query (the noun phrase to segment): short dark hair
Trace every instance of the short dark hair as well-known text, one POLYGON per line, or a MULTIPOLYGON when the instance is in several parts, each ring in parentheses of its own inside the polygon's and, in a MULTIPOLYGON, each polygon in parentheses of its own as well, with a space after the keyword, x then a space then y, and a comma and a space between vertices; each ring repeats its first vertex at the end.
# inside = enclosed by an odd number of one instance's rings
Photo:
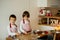
POLYGON ((11 14, 9 18, 9 21, 11 17, 16 19, 16 16, 13 14, 11 14))
POLYGON ((27 16, 29 19, 30 15, 28 11, 24 11, 22 17, 23 17, 27 16))

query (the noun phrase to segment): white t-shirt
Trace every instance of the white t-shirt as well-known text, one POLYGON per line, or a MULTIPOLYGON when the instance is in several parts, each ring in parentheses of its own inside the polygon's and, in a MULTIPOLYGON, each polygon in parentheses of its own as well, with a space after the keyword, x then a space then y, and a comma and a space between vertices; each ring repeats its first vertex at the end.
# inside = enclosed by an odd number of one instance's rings
POLYGON ((8 36, 9 35, 13 36, 16 35, 16 32, 20 33, 19 28, 14 25, 11 25, 11 28, 9 24, 7 28, 8 32, 8 36))

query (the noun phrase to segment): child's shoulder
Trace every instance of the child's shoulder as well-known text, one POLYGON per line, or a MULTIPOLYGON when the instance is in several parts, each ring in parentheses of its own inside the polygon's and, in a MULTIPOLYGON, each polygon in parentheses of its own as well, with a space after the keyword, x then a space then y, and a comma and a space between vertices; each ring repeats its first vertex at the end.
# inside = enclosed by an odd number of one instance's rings
POLYGON ((23 22, 23 20, 19 21, 22 22, 23 22))
POLYGON ((27 21, 30 22, 30 20, 27 21))
POLYGON ((20 23, 23 23, 23 20, 21 20, 20 23))
POLYGON ((9 25, 8 23, 7 28, 10 28, 10 24, 9 25))
POLYGON ((18 27, 16 23, 15 25, 17 27, 18 27))

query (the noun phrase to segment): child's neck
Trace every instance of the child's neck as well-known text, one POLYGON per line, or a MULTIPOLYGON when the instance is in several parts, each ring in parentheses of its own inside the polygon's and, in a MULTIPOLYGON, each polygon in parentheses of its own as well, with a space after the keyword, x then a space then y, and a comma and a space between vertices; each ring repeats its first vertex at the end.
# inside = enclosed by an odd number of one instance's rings
POLYGON ((27 19, 22 19, 25 20, 29 20, 27 19))
POLYGON ((16 23, 11 23, 9 24, 14 25, 16 23))

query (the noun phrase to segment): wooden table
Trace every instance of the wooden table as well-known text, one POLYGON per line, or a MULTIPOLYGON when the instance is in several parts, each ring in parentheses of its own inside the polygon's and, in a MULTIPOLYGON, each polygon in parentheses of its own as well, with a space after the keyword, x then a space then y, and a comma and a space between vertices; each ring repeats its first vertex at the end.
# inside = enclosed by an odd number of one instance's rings
MULTIPOLYGON (((39 36, 42 37, 46 35, 49 35, 47 34, 42 34, 36 35, 38 34, 34 34, 30 33, 32 34, 26 34, 28 35, 20 34, 21 35, 17 36, 17 39, 22 40, 37 40, 37 39, 39 36)), ((9 38, 7 39, 11 39, 11 40, 13 39, 9 38)))
MULTIPOLYGON (((46 35, 47 34, 42 34, 38 35, 34 34, 29 34, 25 35, 21 34, 22 35, 17 36, 17 39, 22 40, 37 40, 37 39, 39 36, 42 37, 46 35)), ((8 38, 5 40, 14 40, 12 38, 8 38)))
MULTIPOLYGON (((17 39, 22 40, 33 40, 37 39, 37 35, 33 34, 29 34, 25 35, 24 34, 20 34, 20 35, 16 37, 17 39)), ((7 37, 6 40, 14 40, 10 37, 7 37)))
POLYGON ((55 40, 60 40, 60 32, 59 32, 54 35, 56 35, 55 40))
POLYGON ((16 38, 19 38, 17 39, 24 40, 33 40, 37 39, 37 35, 31 34, 24 35, 22 34, 16 38))
POLYGON ((39 36, 42 37, 46 35, 49 35, 47 34, 38 34, 40 35, 35 34, 31 34, 23 35, 23 34, 17 37, 17 38, 21 40, 37 40, 37 39, 39 36))
POLYGON ((55 31, 57 32, 54 34, 54 40, 60 40, 60 32, 55 31))

